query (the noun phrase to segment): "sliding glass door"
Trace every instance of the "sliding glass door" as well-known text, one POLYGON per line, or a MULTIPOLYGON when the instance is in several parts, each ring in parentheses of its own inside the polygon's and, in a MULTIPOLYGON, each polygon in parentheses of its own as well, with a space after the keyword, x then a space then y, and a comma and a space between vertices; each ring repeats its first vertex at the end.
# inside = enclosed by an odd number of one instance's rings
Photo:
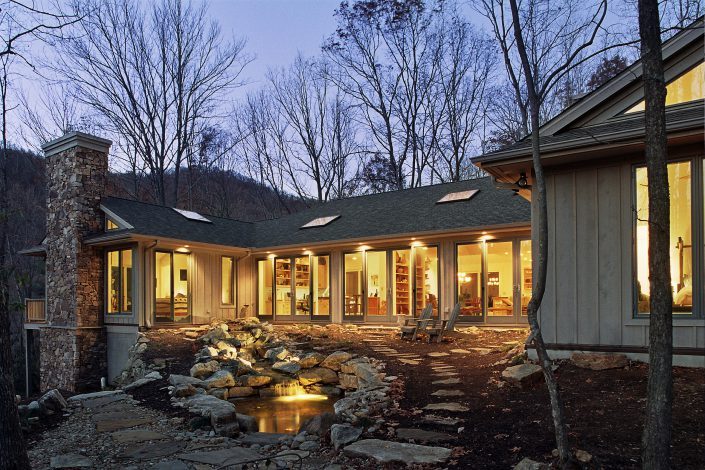
POLYGON ((367 284, 365 300, 366 304, 367 319, 371 321, 380 321, 387 320, 388 315, 387 304, 387 251, 370 251, 366 253, 366 273, 367 284))
POLYGON ((364 253, 354 252, 356 253, 346 253, 344 257, 344 320, 361 321, 364 319, 363 300, 363 265, 364 253))
POLYGON ((324 320, 330 318, 330 275, 330 256, 326 255, 317 256, 315 255, 311 257, 312 277, 312 289, 311 293, 312 299, 312 320, 324 320))
POLYGON ((154 318, 157 323, 191 323, 190 302, 189 267, 189 254, 185 253, 157 251, 154 258, 155 284, 154 318))

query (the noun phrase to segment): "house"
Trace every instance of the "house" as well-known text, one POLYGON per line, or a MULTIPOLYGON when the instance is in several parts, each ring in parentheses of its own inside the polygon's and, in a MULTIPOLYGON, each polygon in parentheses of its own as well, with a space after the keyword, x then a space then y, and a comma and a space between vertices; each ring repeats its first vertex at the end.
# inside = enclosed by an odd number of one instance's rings
POLYGON ((430 302, 435 316, 444 316, 460 301, 462 322, 484 325, 525 326, 526 307, 531 291, 530 203, 512 192, 496 188, 491 177, 332 201, 278 219, 246 222, 104 195, 110 141, 74 131, 44 146, 48 174, 47 233, 43 244, 23 253, 46 256, 46 299, 28 303, 28 342, 39 354, 41 388, 81 389, 99 383, 100 377, 114 378, 119 374, 140 328, 196 325, 250 315, 274 322, 291 322, 396 324, 399 318, 417 314, 430 302))
MULTIPOLYGON (((575 103, 540 129, 542 160, 545 170, 548 202, 549 256, 547 288, 540 311, 540 325, 552 357, 565 357, 573 351, 620 351, 638 359, 647 359, 649 316, 647 185, 644 155, 643 90, 641 82, 642 64, 636 62, 604 85, 575 103)), ((703 24, 701 20, 662 44, 667 88, 666 110, 671 204, 671 271, 673 294, 674 364, 705 366, 705 162, 704 157, 705 77, 703 24)), ((517 182, 524 176, 531 185, 531 143, 528 139, 513 146, 475 159, 479 166, 503 182, 517 182)), ((522 194, 531 199, 531 192, 524 190, 522 194)))

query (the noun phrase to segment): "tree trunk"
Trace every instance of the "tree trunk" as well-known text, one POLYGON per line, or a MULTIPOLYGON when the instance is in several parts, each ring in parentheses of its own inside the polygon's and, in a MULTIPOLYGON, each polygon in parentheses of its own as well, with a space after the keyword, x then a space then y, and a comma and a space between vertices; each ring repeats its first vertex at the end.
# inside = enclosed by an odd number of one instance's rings
POLYGON ((672 410, 672 296, 670 270, 670 207, 667 162, 667 144, 665 110, 666 92, 662 60, 658 0, 639 0, 639 21, 645 102, 645 155, 648 179, 649 260, 650 298, 649 361, 645 426, 642 438, 642 464, 645 469, 670 469, 670 453, 672 410))
POLYGON ((541 156, 539 133, 540 122, 539 118, 541 99, 537 92, 523 37, 521 32, 519 14, 516 0, 509 0, 514 25, 513 29, 526 80, 530 113, 533 173, 532 196, 535 200, 535 210, 532 214, 532 222, 536 228, 538 250, 534 259, 533 268, 534 274, 532 295, 527 307, 527 316, 531 331, 528 342, 534 345, 542 369, 549 394, 556 441, 561 468, 571 467, 573 460, 569 444, 563 404, 557 382, 552 367, 552 362, 546 350, 538 320, 538 311, 545 293, 548 261, 548 234, 546 189, 541 156))

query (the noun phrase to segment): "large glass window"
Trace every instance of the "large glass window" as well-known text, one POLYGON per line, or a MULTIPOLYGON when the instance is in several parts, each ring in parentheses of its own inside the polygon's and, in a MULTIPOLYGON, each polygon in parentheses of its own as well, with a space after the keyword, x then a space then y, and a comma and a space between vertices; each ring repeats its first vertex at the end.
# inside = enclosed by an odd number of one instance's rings
POLYGON ((273 316, 273 261, 270 259, 264 259, 257 262, 257 274, 258 278, 257 287, 257 300, 258 316, 273 316))
MULTIPOLYGON (((692 192, 691 161, 671 163, 668 166, 668 175, 670 195, 670 249, 671 279, 673 295, 673 314, 690 314, 693 310, 693 252, 691 198, 692 192)), ((635 246, 636 282, 635 289, 638 314, 648 314, 650 295, 648 258, 649 247, 648 242, 649 232, 648 209, 648 188, 647 171, 645 167, 636 168, 635 178, 636 220, 635 246)))
POLYGON ((313 287, 312 296, 312 300, 313 316, 326 316, 330 315, 330 258, 327 254, 322 256, 312 256, 312 265, 313 269, 312 276, 312 282, 313 287))
POLYGON ((363 316, 363 306, 362 302, 363 292, 363 284, 362 280, 363 266, 362 260, 363 258, 363 253, 346 253, 344 259, 344 312, 346 316, 363 316))
POLYGON ((532 249, 531 240, 522 240, 520 243, 520 275, 521 283, 520 287, 521 297, 521 315, 527 315, 528 304, 531 298, 533 286, 532 265, 532 249))
POLYGON ((415 303, 416 307, 416 316, 420 316, 421 312, 428 304, 432 305, 433 316, 437 317, 439 310, 439 278, 438 249, 434 246, 422 246, 414 248, 415 303))
POLYGON ((107 313, 112 314, 132 314, 132 249, 124 249, 122 250, 112 250, 107 252, 106 259, 107 271, 106 275, 107 289, 107 313))
POLYGON ((478 243, 474 244, 459 245, 457 248, 457 293, 461 316, 483 316, 482 285, 482 245, 478 243))
POLYGON ((189 254, 157 251, 155 255, 155 322, 187 323, 191 321, 189 299, 190 292, 189 285, 189 254))
POLYGON ((487 302, 487 312, 488 316, 512 316, 514 311, 513 304, 513 300, 514 278, 513 273, 514 269, 513 258, 513 244, 510 240, 509 242, 487 242, 487 272, 486 276, 487 302))
MULTIPOLYGON (((667 85, 666 106, 669 106, 681 103, 685 103, 697 100, 701 100, 705 98, 705 63, 702 63, 681 75, 667 85)), ((645 110, 645 102, 642 101, 626 112, 629 113, 645 110)))
POLYGON ((412 290, 411 286, 412 281, 411 274, 411 250, 407 249, 401 250, 393 250, 393 262, 394 280, 393 287, 393 314, 398 315, 409 315, 411 312, 411 296, 412 290))
POLYGON ((296 303, 295 308, 295 314, 300 316, 305 315, 310 315, 311 301, 310 297, 311 293, 310 264, 310 259, 308 255, 294 258, 295 264, 295 299, 296 303))
POLYGON ((387 251, 370 251, 366 253, 367 273, 367 314, 370 316, 387 316, 387 251))
POLYGON ((291 315, 291 293, 292 271, 291 258, 277 258, 275 261, 275 279, 276 283, 275 294, 275 315, 291 315))
POLYGON ((234 305, 235 301, 234 290, 234 278, 235 262, 233 257, 223 256, 221 259, 221 303, 224 305, 234 305))

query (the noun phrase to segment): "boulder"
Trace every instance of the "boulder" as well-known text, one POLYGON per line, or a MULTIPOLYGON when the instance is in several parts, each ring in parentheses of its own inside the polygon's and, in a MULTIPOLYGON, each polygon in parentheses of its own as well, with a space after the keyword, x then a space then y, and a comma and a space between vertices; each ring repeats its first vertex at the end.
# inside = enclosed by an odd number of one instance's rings
POLYGON ((217 398, 211 395, 201 394, 186 399, 185 404, 188 408, 190 412, 209 418, 212 426, 217 429, 229 423, 236 422, 237 418, 236 408, 232 403, 217 398))
POLYGON ((355 375, 351 374, 340 373, 339 376, 340 387, 347 390, 352 389, 358 389, 358 379, 355 375))
POLYGON ((196 388, 192 385, 187 383, 185 384, 181 384, 174 387, 171 393, 172 396, 179 398, 183 398, 192 396, 196 394, 197 392, 196 388))
POLYGON ((62 412, 68 408, 68 403, 57 389, 52 389, 47 392, 37 401, 38 403, 40 412, 44 414, 57 413, 62 412))
POLYGON ((203 357, 210 358, 219 356, 218 355, 218 349, 212 346, 205 346, 200 352, 200 356, 203 357))
POLYGON ((272 369, 276 371, 285 373, 293 375, 301 369, 300 365, 294 362, 284 361, 275 362, 272 366, 272 369))
POLYGON ((265 352, 264 358, 270 360, 271 362, 275 362, 280 361, 285 359, 289 354, 288 350, 284 346, 280 347, 277 347, 269 349, 265 352))
POLYGON ((336 451, 341 447, 356 441, 359 439, 363 431, 362 427, 356 427, 349 424, 333 424, 330 429, 330 437, 336 451))
POLYGON ((228 390, 228 394, 229 398, 240 398, 247 397, 257 394, 254 388, 247 386, 237 386, 235 387, 230 387, 228 390))
POLYGON ((305 369, 314 367, 322 362, 326 358, 322 354, 315 352, 310 353, 306 354, 300 359, 299 363, 300 367, 305 369))
POLYGON ((571 354, 571 361, 576 366, 582 368, 594 370, 604 370, 618 368, 623 368, 629 365, 629 360, 625 354, 608 354, 586 353, 576 353, 571 354))
POLYGON ((216 361, 211 361, 204 363, 198 363, 194 364, 190 370, 190 375, 195 378, 202 379, 210 376, 217 371, 220 370, 220 363, 216 361))
POLYGON ((170 374, 168 379, 168 383, 173 386, 186 385, 203 386, 203 382, 199 379, 194 377, 187 376, 175 374, 170 374))
POLYGON ((504 370, 501 375, 504 380, 516 386, 524 386, 541 381, 543 378, 543 373, 541 368, 539 365, 531 364, 521 364, 519 365, 511 366, 504 370))
POLYGON ((229 397, 228 392, 228 388, 213 388, 208 391, 208 394, 222 400, 227 400, 229 397))
POLYGON ((228 342, 224 341, 219 341, 214 345, 217 350, 217 355, 223 356, 227 358, 232 359, 236 358, 238 354, 237 348, 228 342))
POLYGON ((342 395, 343 391, 340 387, 332 385, 311 385, 306 387, 306 392, 313 394, 324 395, 328 396, 335 397, 342 395))
POLYGON ((534 461, 528 458, 523 458, 517 465, 513 467, 516 470, 548 470, 549 466, 545 464, 534 461))
POLYGON ((125 392, 129 392, 136 389, 148 384, 157 380, 158 379, 144 377, 122 387, 122 388, 125 392))
POLYGON ((316 368, 306 369, 302 371, 298 374, 298 378, 301 385, 306 386, 319 383, 328 384, 335 384, 339 382, 338 376, 336 372, 329 368, 317 367, 316 368))
POLYGON ((441 447, 429 446, 423 446, 414 444, 394 442, 375 439, 367 439, 355 442, 345 447, 343 451, 347 456, 354 457, 372 458, 382 463, 399 462, 409 465, 414 464, 427 464, 442 465, 448 460, 451 454, 451 449, 441 447))
POLYGON ((321 367, 329 369, 336 371, 340 371, 341 365, 345 362, 349 361, 352 357, 352 355, 346 352, 342 351, 336 351, 331 354, 324 359, 320 364, 321 367))
POLYGON ((306 421, 301 425, 300 431, 304 431, 310 435, 324 436, 331 428, 334 424, 336 420, 335 414, 328 412, 314 416, 306 421))
POLYGON ((384 374, 379 373, 375 367, 368 362, 361 361, 359 362, 354 362, 348 369, 358 378, 359 388, 373 387, 381 385, 384 374))
POLYGON ((260 387, 265 386, 271 383, 272 377, 265 375, 246 374, 238 377, 236 381, 239 386, 244 387, 260 387))
POLYGON ((237 421, 241 432, 250 433, 254 432, 258 432, 259 428, 257 419, 253 416, 237 413, 237 421))
POLYGON ((219 370, 214 373, 204 381, 204 383, 207 389, 218 388, 227 388, 232 387, 236 385, 235 379, 232 374, 228 371, 224 370, 219 370))
POLYGON ((227 325, 224 324, 219 326, 223 326, 226 328, 217 327, 210 330, 205 334, 199 338, 203 343, 208 344, 214 344, 221 340, 229 338, 230 336, 227 331, 227 325))

